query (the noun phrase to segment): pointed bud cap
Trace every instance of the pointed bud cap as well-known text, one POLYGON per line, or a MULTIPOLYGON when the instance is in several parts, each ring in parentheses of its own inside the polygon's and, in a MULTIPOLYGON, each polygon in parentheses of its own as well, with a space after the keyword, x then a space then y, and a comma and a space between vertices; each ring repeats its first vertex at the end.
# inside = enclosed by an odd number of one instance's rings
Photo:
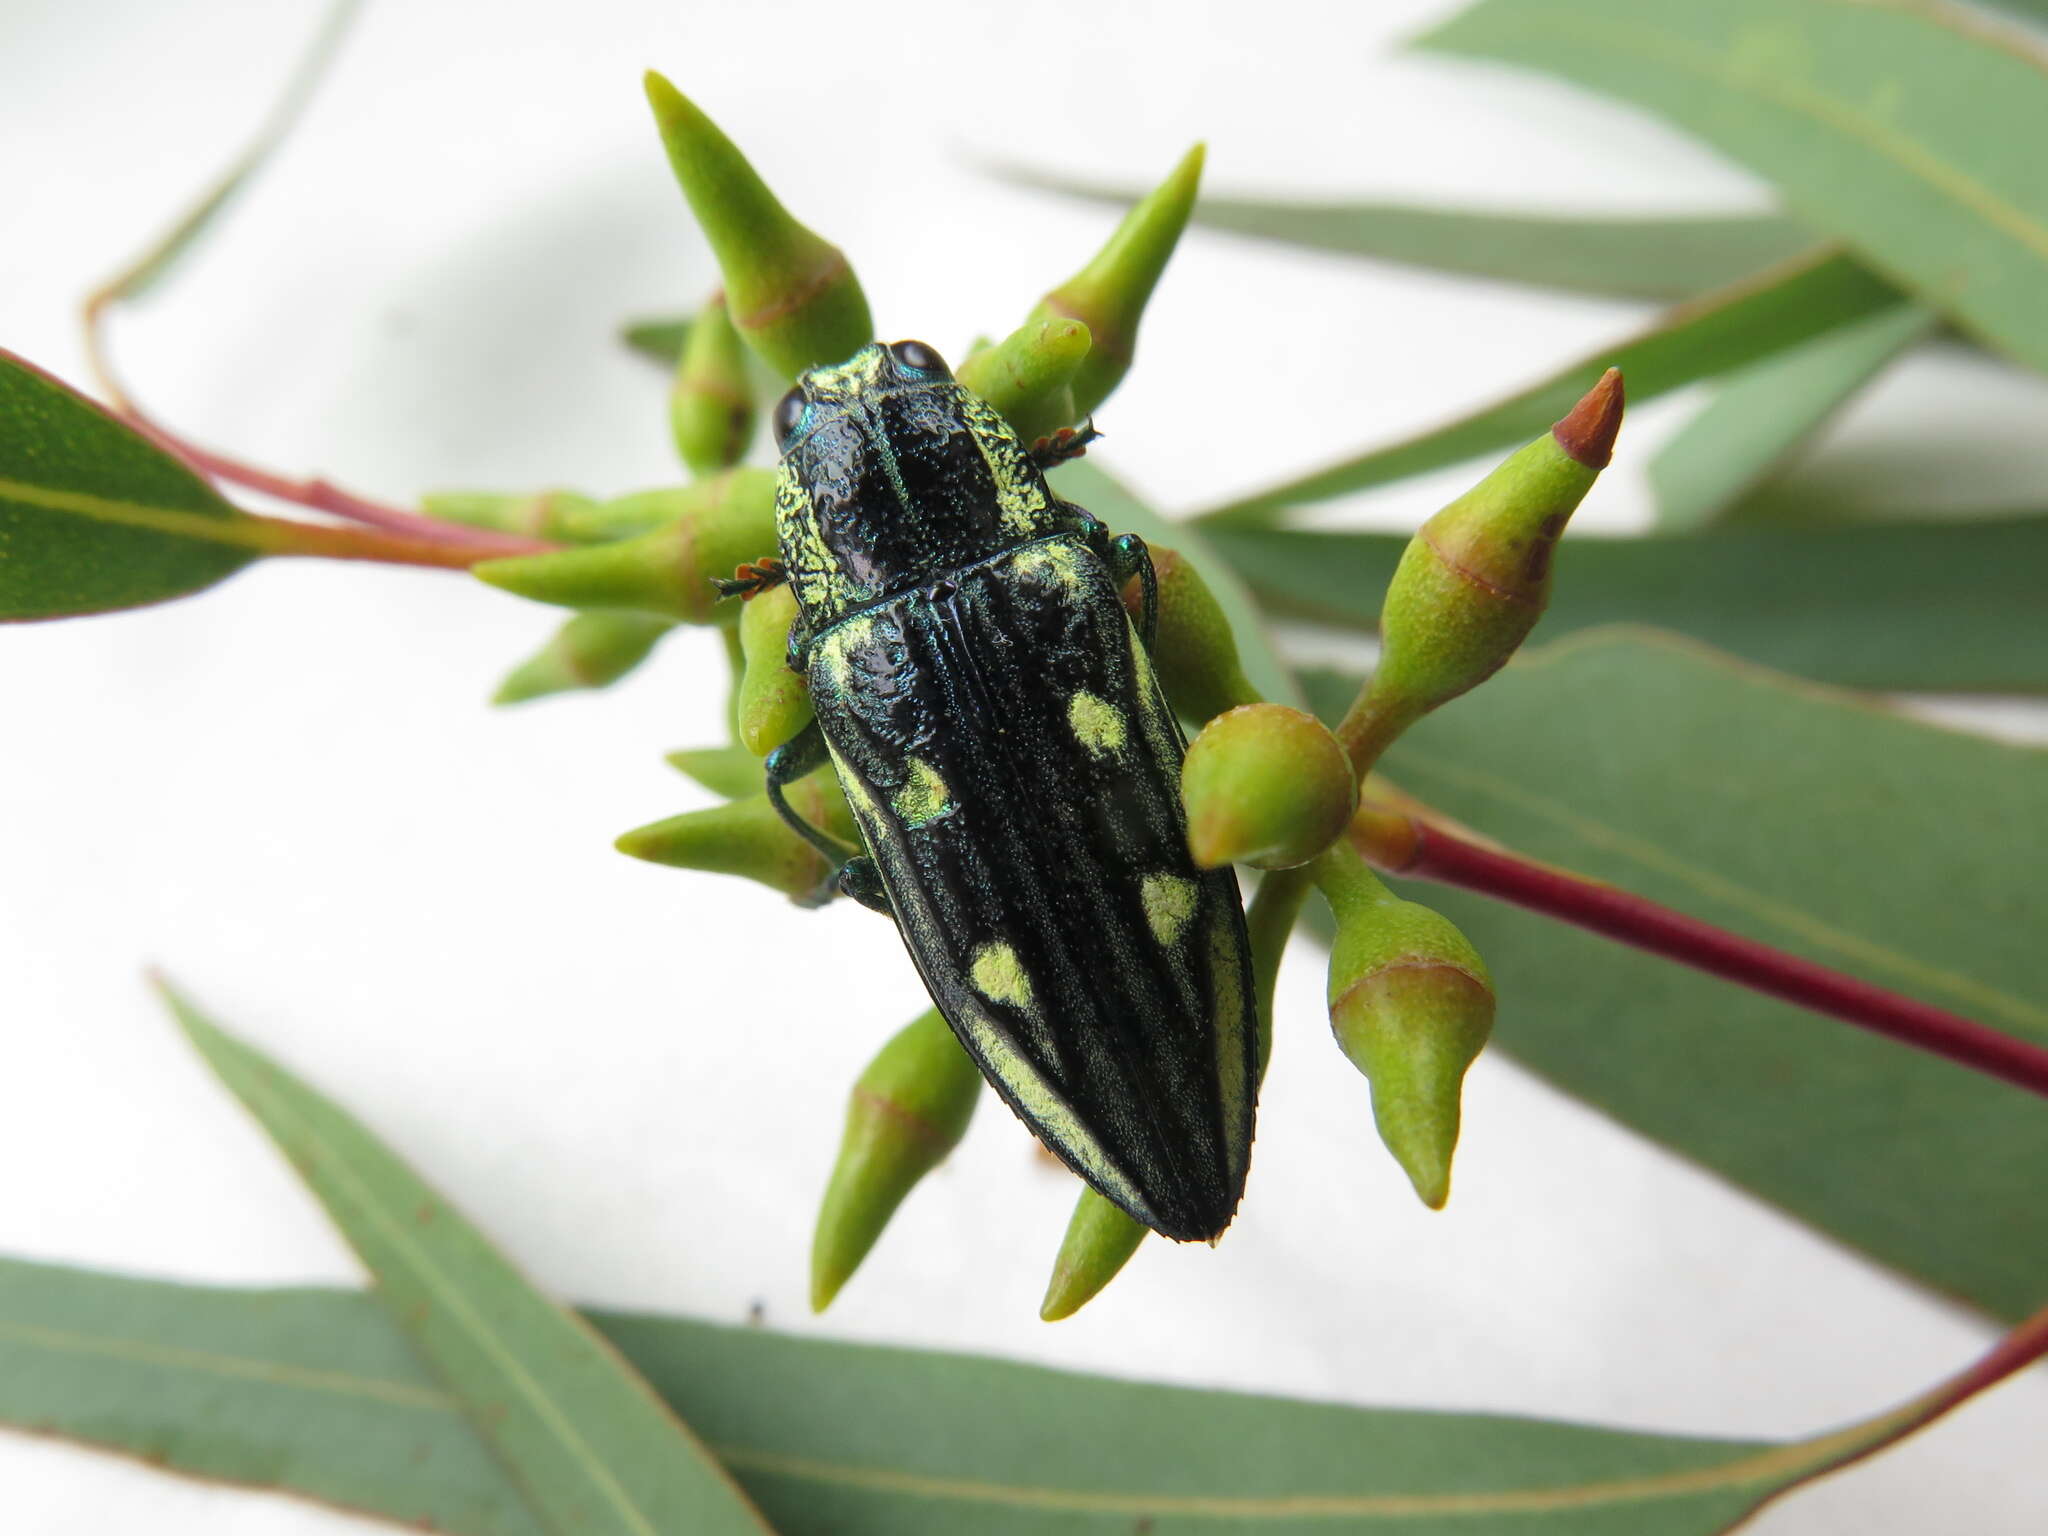
POLYGON ((1204 147, 1197 143, 1162 184, 1134 206, 1090 264, 1048 294, 1033 311, 1032 319, 1069 318, 1085 322, 1092 335, 1092 347, 1073 380, 1074 403, 1079 420, 1091 415, 1121 381, 1133 359, 1142 313, 1194 207, 1203 167, 1204 147))
POLYGON ((1190 852, 1203 869, 1243 862, 1264 869, 1290 868, 1316 857, 1344 831, 1356 805, 1356 786, 1347 754, 1329 729, 1311 715, 1283 704, 1257 703, 1232 709, 1210 721, 1187 750, 1182 773, 1182 792, 1188 815, 1190 852))
POLYGON ((632 537, 669 525, 709 505, 714 498, 706 482, 687 486, 668 486, 632 492, 600 501, 588 501, 564 510, 557 522, 566 541, 581 544, 608 543, 632 537))
POLYGON ((1114 1279, 1149 1233, 1146 1227, 1091 1188, 1082 1189, 1060 1248, 1041 1306, 1040 1317, 1049 1323, 1072 1316, 1114 1279))
POLYGON ((739 564, 773 552, 775 543, 772 471, 739 468, 690 490, 689 510, 674 523, 631 538, 591 547, 481 562, 471 569, 483 581, 529 599, 578 608, 607 608, 659 614, 693 623, 737 623, 737 604, 720 605, 712 579, 729 577, 739 564))
POLYGON ((842 251, 793 219, 729 139, 664 77, 650 71, 644 84, 672 169, 720 264, 731 322, 752 349, 786 380, 815 365, 842 362, 874 338, 868 303, 842 251))
POLYGON ((576 615, 563 624, 546 646, 506 676, 491 700, 494 704, 507 705, 562 692, 605 688, 630 672, 649 656, 662 637, 674 626, 670 620, 658 616, 627 612, 595 611, 576 615))
POLYGON ((952 1152, 965 1134, 983 1082, 978 1070, 937 1010, 929 1010, 894 1036, 861 1074, 852 1091, 839 1153, 818 1214, 811 1255, 811 1304, 814 1312, 823 1312, 870 1251, 905 1196, 952 1152))
POLYGON ((955 372, 959 383, 981 397, 1003 415, 1027 447, 1064 427, 1078 424, 1072 381, 1091 349, 1089 327, 1075 319, 1031 319, 1000 343, 971 351, 955 372))
POLYGON ((1362 773, 1404 729, 1423 715, 1483 682, 1506 664, 1542 616, 1550 593, 1553 555, 1567 522, 1610 458, 1624 403, 1620 373, 1611 369, 1556 427, 1511 456, 1474 488, 1429 519, 1406 548, 1388 588, 1381 618, 1381 656, 1372 678, 1338 730, 1362 773))
POLYGON ((670 393, 670 423, 677 450, 685 465, 697 476, 709 476, 738 463, 745 454, 755 426, 756 407, 747 373, 744 343, 730 321, 723 293, 714 295, 697 316, 689 332, 670 393))
POLYGON ((1477 952, 1450 921, 1427 907, 1395 897, 1356 857, 1344 849, 1319 865, 1319 882, 1338 925, 1330 959, 1328 998, 1333 1031, 1342 1050, 1369 1081, 1376 1128, 1426 1205, 1440 1209, 1448 1197, 1452 1158, 1460 1131, 1462 1079, 1492 1031, 1495 1003, 1491 979, 1477 952))
MULTIPOLYGON (((676 816, 629 831, 616 840, 615 847, 628 856, 668 866, 741 876, 769 886, 802 903, 813 903, 825 897, 825 881, 836 867, 783 820, 763 793, 755 793, 725 804, 676 816)), ((787 787, 784 794, 793 809, 811 824, 846 843, 849 854, 855 850, 858 834, 833 770, 829 766, 787 787)))
POLYGON ((788 666, 788 638, 798 608, 792 588, 785 584, 759 591, 744 601, 739 631, 745 669, 738 688, 737 729, 742 746, 761 758, 793 738, 814 717, 805 679, 788 666))
POLYGON ((764 771, 761 759, 741 746, 720 747, 678 750, 665 755, 669 764, 701 786, 726 799, 736 799, 763 792, 764 771))
MULTIPOLYGON (((1172 708, 1186 720, 1201 723, 1235 706, 1258 702, 1260 695, 1244 674, 1234 633, 1219 602, 1196 566, 1178 551, 1154 544, 1150 549, 1158 590, 1158 629, 1151 660, 1172 708)), ((1142 621, 1142 585, 1135 577, 1123 590, 1123 600, 1134 625, 1142 621)))

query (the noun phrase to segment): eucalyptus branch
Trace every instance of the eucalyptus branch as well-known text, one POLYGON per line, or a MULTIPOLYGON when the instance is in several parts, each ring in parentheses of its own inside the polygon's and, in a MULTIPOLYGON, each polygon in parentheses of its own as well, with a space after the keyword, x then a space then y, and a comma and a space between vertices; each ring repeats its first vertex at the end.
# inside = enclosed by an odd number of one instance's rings
POLYGON ((1352 843, 1369 862, 1386 873, 1454 886, 1504 901, 1849 1024, 2048 1097, 2048 1049, 1914 999, 1724 930, 1632 892, 1471 840, 1431 816, 1368 800, 1348 830, 1352 843))

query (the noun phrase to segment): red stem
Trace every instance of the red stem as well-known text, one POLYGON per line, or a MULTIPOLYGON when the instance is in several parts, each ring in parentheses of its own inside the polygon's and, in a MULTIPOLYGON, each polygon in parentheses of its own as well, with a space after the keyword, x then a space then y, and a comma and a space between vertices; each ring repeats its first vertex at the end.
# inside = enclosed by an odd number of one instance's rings
POLYGON ((1390 841, 1391 818, 1382 821, 1378 813, 1355 825, 1354 836, 1370 862, 1390 873, 1456 886, 1529 909, 1983 1072, 2048 1098, 2048 1049, 1721 929, 1633 893, 1471 842, 1435 823, 1410 816, 1390 841))
POLYGON ((321 478, 295 479, 219 454, 180 436, 145 412, 120 384, 107 359, 104 332, 106 312, 118 295, 111 286, 93 295, 84 306, 84 325, 89 359, 113 411, 205 478, 226 481, 325 514, 404 535, 411 540, 470 549, 477 559, 547 552, 559 546, 544 541, 440 520, 357 496, 321 478))

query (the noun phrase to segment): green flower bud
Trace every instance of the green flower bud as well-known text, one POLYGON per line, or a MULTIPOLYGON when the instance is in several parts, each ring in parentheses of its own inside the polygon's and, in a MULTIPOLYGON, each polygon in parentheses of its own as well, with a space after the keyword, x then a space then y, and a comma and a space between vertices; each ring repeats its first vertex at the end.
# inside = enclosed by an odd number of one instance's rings
POLYGON ((980 1094, 981 1074, 936 1009, 922 1014, 887 1043, 857 1079, 850 1098, 839 1154, 820 1208, 812 1245, 811 1306, 822 1313, 857 1269, 911 1189, 950 1154, 963 1137, 980 1094))
POLYGON ((786 584, 763 589, 744 600, 739 631, 745 666, 737 697, 737 729, 741 745, 761 758, 794 737, 814 717, 805 679, 788 667, 788 633, 798 611, 793 590, 786 584))
POLYGON ((971 351, 955 371, 959 383, 980 396, 1004 416, 1027 446, 1079 421, 1071 382, 1090 351, 1091 339, 1087 325, 1071 319, 1032 319, 998 344, 971 351))
POLYGON ((1133 207, 1096 256, 1082 270, 1046 295, 1032 312, 1031 319, 1071 318, 1085 323, 1092 335, 1091 349, 1075 375, 1072 386, 1077 420, 1087 418, 1115 389, 1131 366, 1141 315, 1194 207, 1203 165, 1205 148, 1197 143, 1162 184, 1133 207))
POLYGON ((670 395, 670 422, 677 450, 684 463, 695 475, 708 476, 738 463, 744 456, 754 428, 756 408, 746 370, 744 344, 729 319, 723 293, 713 296, 691 325, 670 395))
POLYGON ((669 764, 705 788, 726 799, 737 799, 763 791, 764 773, 761 759, 740 745, 678 750, 665 755, 669 764))
POLYGON ((1331 953, 1328 996, 1333 1030, 1344 1053, 1368 1079, 1377 1131, 1426 1205, 1439 1210, 1448 1198, 1451 1164, 1460 1128, 1462 1081, 1491 1032, 1496 1004, 1489 974, 1477 953, 1455 926, 1432 909, 1395 897, 1355 854, 1340 847, 1318 863, 1317 879, 1338 925, 1331 953))
POLYGON ((1074 1314, 1114 1279, 1145 1239, 1149 1229, 1091 1188, 1084 1188, 1076 1203, 1039 1312, 1043 1321, 1060 1321, 1074 1314))
POLYGON ((661 614, 691 623, 737 623, 739 604, 720 604, 712 579, 729 577, 740 563, 766 555, 775 549, 773 471, 741 467, 691 489, 690 510, 674 522, 638 536, 596 546, 481 562, 471 569, 486 583, 534 600, 579 608, 609 608, 661 614))
POLYGON ((594 499, 573 491, 553 489, 534 493, 506 493, 458 490, 430 492, 420 500, 424 514, 438 520, 556 542, 587 542, 576 530, 578 517, 599 505, 594 499))
MULTIPOLYGON (((1158 630, 1151 660, 1171 705, 1184 719, 1202 723, 1232 707, 1260 701, 1260 695, 1244 674, 1230 622, 1196 566, 1179 552, 1156 544, 1150 548, 1158 589, 1158 630)), ((1135 624, 1142 616, 1142 586, 1135 577, 1124 589, 1123 600, 1135 624)))
POLYGON ((798 222, 784 208, 729 139, 661 75, 649 71, 644 83, 673 171, 720 265, 731 322, 752 349, 787 380, 815 365, 841 362, 874 338, 873 324, 862 289, 841 251, 798 222))
MULTIPOLYGON (((820 900, 834 865, 783 821, 763 792, 643 826, 618 837, 614 847, 629 856, 666 866, 742 876, 777 889, 802 904, 820 900)), ((832 769, 828 766, 786 788, 789 805, 807 820, 847 842, 851 853, 858 835, 832 769)))
POLYGON ((1611 368, 1566 417, 1425 523, 1405 551, 1387 590, 1381 621, 1381 656, 1373 676, 1337 731, 1362 775, 1397 736, 1422 715, 1478 685, 1504 665, 1527 636, 1548 604, 1554 550, 1570 516, 1609 461, 1624 406, 1621 374, 1611 368))
POLYGON ((593 611, 570 618, 541 650, 506 676, 492 698, 493 704, 506 705, 561 692, 605 688, 637 667, 673 626, 670 620, 652 615, 628 612, 593 611))
POLYGON ((1285 705, 1258 702, 1232 709, 1210 721, 1187 750, 1182 773, 1182 794, 1188 812, 1190 850, 1198 866, 1210 869, 1240 861, 1264 869, 1290 868, 1316 857, 1343 832, 1355 809, 1357 794, 1349 759, 1334 735, 1312 715, 1285 705))

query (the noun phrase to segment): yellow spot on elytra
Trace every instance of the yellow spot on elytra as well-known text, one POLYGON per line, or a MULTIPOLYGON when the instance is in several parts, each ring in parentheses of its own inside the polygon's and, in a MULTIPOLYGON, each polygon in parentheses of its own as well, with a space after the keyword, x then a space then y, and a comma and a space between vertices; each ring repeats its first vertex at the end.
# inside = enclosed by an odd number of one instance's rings
POLYGON ((1163 946, 1170 946, 1176 941, 1195 909, 1198 898, 1198 888, 1192 880, 1179 875, 1155 874, 1145 876, 1141 883, 1141 897, 1147 921, 1157 941, 1163 946))
POLYGON ((1022 968, 1015 951, 1009 944, 999 942, 983 946, 976 954, 970 968, 971 980, 978 991, 993 1002, 1028 1008, 1033 996, 1030 980, 1022 968))
POLYGON ((949 812, 954 808, 948 787, 936 770, 922 758, 910 757, 907 782, 895 793, 893 801, 896 812, 909 827, 921 826, 949 812))
POLYGON ((1092 693, 1081 691, 1074 694, 1069 703, 1068 716, 1070 727, 1083 746, 1099 755, 1122 749, 1126 739, 1126 726, 1122 715, 1116 708, 1092 693))

